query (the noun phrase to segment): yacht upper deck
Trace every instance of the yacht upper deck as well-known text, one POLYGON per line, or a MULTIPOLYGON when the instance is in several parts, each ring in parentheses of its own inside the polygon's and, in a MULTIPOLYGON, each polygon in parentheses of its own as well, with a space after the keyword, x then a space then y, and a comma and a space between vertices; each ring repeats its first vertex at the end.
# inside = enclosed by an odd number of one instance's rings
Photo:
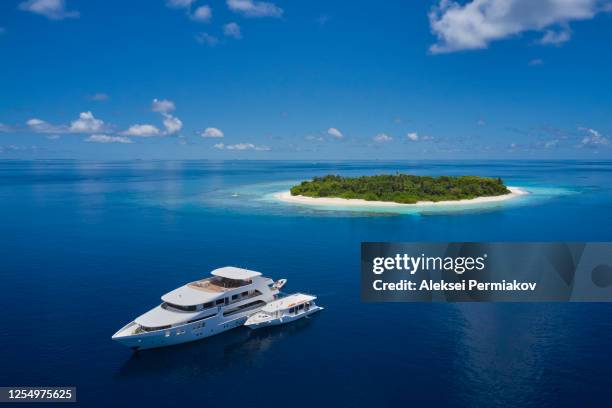
POLYGON ((199 290, 212 293, 222 293, 230 290, 248 285, 252 283, 252 279, 262 275, 258 272, 234 267, 224 267, 216 269, 210 273, 214 276, 211 278, 207 278, 197 281, 189 283, 188 287, 199 290))
POLYGON ((201 304, 216 300, 221 297, 227 292, 246 287, 253 284, 253 280, 261 276, 261 273, 244 269, 233 267, 224 267, 211 271, 213 277, 207 278, 189 283, 162 296, 162 301, 181 306, 188 306, 201 304))

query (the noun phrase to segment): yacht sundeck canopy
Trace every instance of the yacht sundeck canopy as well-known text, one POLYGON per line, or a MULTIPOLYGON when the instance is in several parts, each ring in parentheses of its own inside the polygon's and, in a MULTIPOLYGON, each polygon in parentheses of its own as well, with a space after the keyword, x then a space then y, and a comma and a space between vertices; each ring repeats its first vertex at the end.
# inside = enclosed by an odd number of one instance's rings
POLYGON ((229 266, 213 270, 211 273, 212 275, 224 278, 236 280, 247 280, 251 279, 255 277, 261 276, 260 272, 229 266))

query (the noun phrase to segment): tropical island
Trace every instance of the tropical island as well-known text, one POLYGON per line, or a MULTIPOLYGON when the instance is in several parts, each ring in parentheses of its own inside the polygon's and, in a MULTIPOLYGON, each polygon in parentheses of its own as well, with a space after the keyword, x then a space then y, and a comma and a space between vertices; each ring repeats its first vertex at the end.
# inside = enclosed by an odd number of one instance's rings
POLYGON ((289 191, 277 194, 277 198, 289 202, 308 204, 337 204, 341 205, 352 204, 358 205, 371 204, 402 205, 429 204, 449 204, 498 201, 525 194, 525 191, 515 187, 507 187, 500 178, 493 178, 474 176, 442 176, 436 177, 411 175, 398 173, 394 175, 381 175, 354 177, 344 177, 337 175, 328 175, 321 177, 316 177, 309 181, 304 181, 292 187, 289 191))

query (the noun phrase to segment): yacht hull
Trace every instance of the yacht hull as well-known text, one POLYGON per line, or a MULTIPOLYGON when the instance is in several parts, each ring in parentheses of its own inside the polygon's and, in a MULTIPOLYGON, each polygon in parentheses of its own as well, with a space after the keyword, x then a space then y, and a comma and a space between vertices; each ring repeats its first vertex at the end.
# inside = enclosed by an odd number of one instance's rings
POLYGON ((244 325, 249 315, 250 315, 258 310, 249 310, 237 316, 233 316, 226 318, 218 315, 202 321, 182 325, 165 330, 129 335, 121 335, 121 330, 112 337, 115 341, 136 351, 171 346, 204 339, 244 325))
POLYGON ((309 316, 323 309, 322 307, 316 306, 307 311, 302 313, 298 315, 287 315, 277 318, 271 318, 270 320, 253 322, 253 323, 244 321, 246 322, 243 324, 251 329, 258 329, 266 327, 276 326, 290 323, 309 316))

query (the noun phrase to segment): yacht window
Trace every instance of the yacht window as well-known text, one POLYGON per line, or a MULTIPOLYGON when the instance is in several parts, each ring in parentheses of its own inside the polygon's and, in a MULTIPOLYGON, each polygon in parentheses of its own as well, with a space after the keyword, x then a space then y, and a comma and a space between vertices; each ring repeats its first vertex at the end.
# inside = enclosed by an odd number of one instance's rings
POLYGON ((238 296, 240 295, 235 294, 237 295, 232 295, 232 300, 234 300, 238 299, 238 296))
POLYGON ((220 305, 224 303, 225 302, 224 298, 223 298, 216 300, 215 304, 218 305, 220 305))
POLYGON ((166 325, 164 326, 154 327, 150 327, 140 326, 140 330, 141 329, 146 332, 150 332, 154 331, 163 330, 167 329, 171 327, 170 325, 166 325))
MULTIPOLYGON (((213 314, 204 316, 194 319, 188 321, 187 323, 192 323, 207 319, 216 315, 216 313, 213 314)), ((205 324, 206 323, 202 323, 201 326, 203 327, 205 324)))
POLYGON ((300 304, 298 308, 300 310, 302 310, 304 308, 304 304, 300 304))
POLYGON ((229 316, 233 314, 252 309, 261 307, 265 305, 265 302, 261 300, 257 300, 257 301, 252 302, 245 304, 244 304, 233 309, 228 311, 227 310, 222 314, 225 316, 229 316))
POLYGON ((214 302, 208 302, 203 304, 203 309, 205 309, 210 308, 214 306, 214 302))
POLYGON ((293 307, 289 309, 289 313, 292 314, 294 313, 295 309, 294 307, 293 307))
POLYGON ((241 296, 242 295, 244 297, 248 296, 249 292, 248 291, 242 292, 241 296))
POLYGON ((171 303, 165 302, 160 306, 165 309, 167 310, 169 308, 175 309, 188 312, 192 311, 196 311, 196 305, 189 306, 185 306, 173 304, 171 303))

